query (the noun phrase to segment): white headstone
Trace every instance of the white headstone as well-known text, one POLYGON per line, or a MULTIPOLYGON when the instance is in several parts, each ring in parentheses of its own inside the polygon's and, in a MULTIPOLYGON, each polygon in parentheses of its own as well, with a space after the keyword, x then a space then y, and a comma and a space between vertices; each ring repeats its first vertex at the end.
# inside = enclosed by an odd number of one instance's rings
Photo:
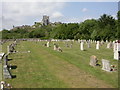
POLYGON ((84 49, 84 42, 82 40, 81 45, 81 47, 80 45, 82 52, 84 49))
POLYGON ((96 48, 97 49, 99 49, 100 43, 99 45, 99 41, 97 41, 96 48))
POLYGON ((54 50, 57 50, 57 47, 55 43, 54 46, 54 50))
POLYGON ((47 42, 47 47, 50 47, 50 42, 47 42))
POLYGON ((110 62, 108 60, 102 59, 102 70, 104 70, 110 72, 111 68, 110 66, 110 62))
POLYGON ((119 60, 120 60, 120 43, 117 41, 118 42, 114 43, 114 50, 113 48, 114 52, 114 59, 119 60))
POLYGON ((8 44, 7 48, 7 52, 9 55, 10 51, 10 48, 8 44))

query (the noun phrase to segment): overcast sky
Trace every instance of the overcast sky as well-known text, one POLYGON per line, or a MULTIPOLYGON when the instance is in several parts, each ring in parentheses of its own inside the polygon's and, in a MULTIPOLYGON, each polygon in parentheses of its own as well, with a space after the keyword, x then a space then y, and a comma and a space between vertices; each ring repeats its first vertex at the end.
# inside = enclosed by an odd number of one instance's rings
POLYGON ((7 29, 11 29, 14 24, 14 26, 29 25, 33 25, 35 21, 39 22, 42 20, 42 16, 45 15, 51 16, 50 17, 50 21, 53 22, 57 22, 57 21, 69 23, 67 22, 81 22, 87 19, 89 19, 93 18, 98 19, 99 17, 105 13, 106 14, 111 15, 115 18, 116 18, 116 14, 118 10, 118 0, 94 0, 98 2, 95 2, 91 0, 86 0, 92 2, 82 2, 82 0, 79 2, 76 0, 74 2, 70 0, 65 2, 65 0, 64 1, 64 2, 61 0, 62 1, 57 0, 57 2, 52 1, 54 0, 49 0, 49 2, 46 0, 43 1, 45 2, 41 2, 37 0, 23 0, 19 1, 11 0, 5 0, 1 2, 0 3, 0 31, 2 28, 7 29), (106 1, 108 2, 105 2, 106 1))

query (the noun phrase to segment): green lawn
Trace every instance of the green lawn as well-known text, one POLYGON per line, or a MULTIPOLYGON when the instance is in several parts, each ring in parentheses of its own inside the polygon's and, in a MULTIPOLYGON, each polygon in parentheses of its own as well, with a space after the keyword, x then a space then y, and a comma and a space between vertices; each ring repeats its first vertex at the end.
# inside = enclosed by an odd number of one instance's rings
POLYGON ((0 63, 0 82, 2 79, 2 63, 0 63))
MULTIPOLYGON (((16 50, 20 52, 25 51, 31 51, 31 53, 19 53, 11 54, 8 58, 13 60, 9 61, 13 66, 17 66, 17 68, 11 70, 13 75, 16 75, 16 78, 11 79, 7 79, 6 82, 9 82, 13 87, 18 88, 103 88, 114 87, 118 87, 118 72, 106 72, 100 69, 103 67, 98 67, 92 68, 94 67, 89 66, 90 56, 93 55, 97 56, 98 59, 100 64, 101 64, 101 59, 105 59, 110 60, 110 63, 113 64, 117 65, 118 61, 113 59, 113 53, 112 49, 108 49, 106 48, 106 44, 100 47, 100 50, 96 50, 95 48, 95 44, 92 44, 92 48, 87 48, 87 45, 85 44, 86 51, 81 51, 79 45, 79 43, 75 42, 74 41, 73 46, 72 48, 66 47, 64 42, 57 42, 62 49, 63 51, 62 53, 57 51, 54 51, 53 48, 53 42, 51 42, 51 47, 48 48, 42 45, 47 42, 37 42, 39 43, 33 42, 28 42, 24 41, 17 44, 19 45, 16 46, 16 50)), ((11 43, 10 41, 9 43, 5 43, 3 46, 3 49, 6 53, 6 48, 7 44, 11 43)))

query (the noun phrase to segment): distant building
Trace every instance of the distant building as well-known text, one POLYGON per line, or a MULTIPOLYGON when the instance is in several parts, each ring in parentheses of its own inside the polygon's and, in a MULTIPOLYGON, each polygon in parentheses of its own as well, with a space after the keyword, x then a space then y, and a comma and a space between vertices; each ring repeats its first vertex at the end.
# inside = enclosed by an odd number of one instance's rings
POLYGON ((46 25, 50 24, 49 17, 50 16, 44 15, 42 20, 42 24, 46 26, 46 25))

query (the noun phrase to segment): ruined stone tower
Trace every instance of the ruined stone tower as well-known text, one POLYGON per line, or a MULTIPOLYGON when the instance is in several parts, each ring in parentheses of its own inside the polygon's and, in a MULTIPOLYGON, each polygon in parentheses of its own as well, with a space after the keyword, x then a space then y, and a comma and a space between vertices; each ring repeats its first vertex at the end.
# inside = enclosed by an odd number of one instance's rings
POLYGON ((43 26, 44 25, 48 25, 49 23, 49 16, 45 15, 44 14, 42 21, 43 26))

